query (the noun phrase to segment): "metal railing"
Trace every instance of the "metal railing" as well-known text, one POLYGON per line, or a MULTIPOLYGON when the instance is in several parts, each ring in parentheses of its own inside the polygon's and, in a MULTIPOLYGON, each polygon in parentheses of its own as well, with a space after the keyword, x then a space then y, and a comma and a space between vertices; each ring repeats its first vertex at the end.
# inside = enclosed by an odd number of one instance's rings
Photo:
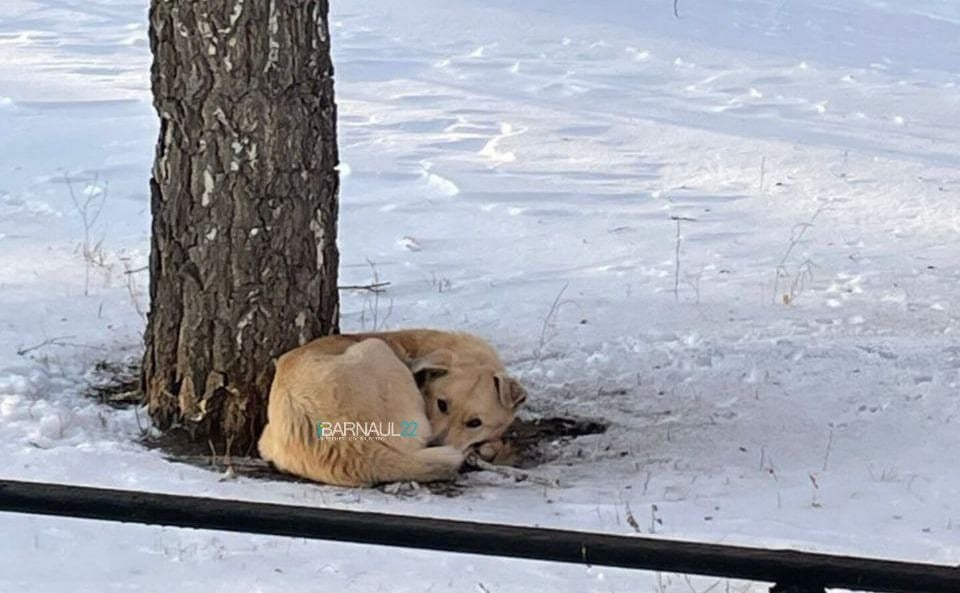
POLYGON ((0 511, 316 539, 526 559, 689 574, 773 583, 775 593, 823 593, 828 587, 880 593, 960 593, 960 567, 863 558, 814 553, 676 541, 654 538, 482 523, 176 495, 5 480, 0 480, 0 511))

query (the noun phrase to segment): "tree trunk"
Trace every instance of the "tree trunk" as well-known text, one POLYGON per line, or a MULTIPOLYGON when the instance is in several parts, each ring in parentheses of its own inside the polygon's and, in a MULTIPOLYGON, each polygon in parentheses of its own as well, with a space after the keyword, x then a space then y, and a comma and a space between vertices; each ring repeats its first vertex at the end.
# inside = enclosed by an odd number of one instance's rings
POLYGON ((151 417, 162 430, 180 422, 197 438, 212 441, 221 453, 245 454, 251 450, 265 422, 266 400, 277 356, 316 337, 336 332, 338 315, 336 225, 338 188, 335 108, 325 0, 152 0, 150 14, 154 104, 161 122, 151 185, 152 235, 150 263, 151 295, 142 378, 151 417))

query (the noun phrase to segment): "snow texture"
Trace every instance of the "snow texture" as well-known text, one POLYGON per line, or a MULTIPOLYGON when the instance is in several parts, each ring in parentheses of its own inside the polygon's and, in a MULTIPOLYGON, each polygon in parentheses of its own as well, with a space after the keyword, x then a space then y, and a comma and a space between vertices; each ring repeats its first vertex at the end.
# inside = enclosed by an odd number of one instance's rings
MULTIPOLYGON (((666 0, 408 0, 333 0, 330 19, 340 113, 343 284, 390 281, 384 295, 347 291, 343 301, 344 330, 430 326, 466 329, 490 338, 531 393, 527 415, 585 415, 610 421, 609 432, 551 446, 549 463, 535 470, 562 483, 558 489, 478 474, 463 478, 464 494, 454 498, 236 479, 167 461, 136 443, 146 422, 143 410, 115 410, 81 397, 97 360, 136 357, 143 327, 149 219, 148 183, 158 124, 151 106, 145 0, 4 0, 0 9, 0 477, 501 522, 960 564, 960 256, 960 5, 953 1, 680 0, 678 20, 666 0)), ((0 590, 21 591, 307 591, 683 591, 728 590, 717 580, 333 543, 6 514, 0 514, 0 590)), ((762 584, 731 583, 729 591, 765 591, 762 584)))

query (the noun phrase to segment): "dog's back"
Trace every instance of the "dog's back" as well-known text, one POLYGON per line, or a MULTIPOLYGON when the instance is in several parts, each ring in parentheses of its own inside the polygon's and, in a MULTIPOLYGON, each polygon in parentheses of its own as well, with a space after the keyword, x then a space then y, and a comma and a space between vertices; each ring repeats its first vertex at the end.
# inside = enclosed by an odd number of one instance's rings
POLYGON ((503 364, 494 348, 486 341, 470 333, 422 329, 402 330, 335 335, 319 338, 303 346, 315 353, 334 354, 341 354, 355 344, 372 339, 383 340, 399 358, 405 361, 412 361, 438 351, 448 351, 454 356, 449 363, 456 366, 484 366, 499 370, 503 370, 503 364))
POLYGON ((503 370, 503 364, 495 349, 485 340, 469 333, 423 329, 411 329, 363 334, 357 334, 353 337, 361 339, 378 338, 386 342, 398 354, 403 353, 407 359, 417 359, 438 351, 447 351, 453 355, 449 363, 453 366, 484 366, 499 370, 503 370))
POLYGON ((409 370, 388 345, 378 338, 345 344, 341 355, 308 345, 289 352, 279 359, 268 405, 268 423, 259 442, 260 454, 283 471, 325 483, 349 486, 362 486, 391 481, 431 481, 453 478, 463 459, 462 453, 450 447, 425 447, 431 436, 422 397, 409 370), (319 436, 318 425, 328 422, 393 428, 392 434, 402 426, 415 428, 413 435, 370 438, 347 435, 319 436))

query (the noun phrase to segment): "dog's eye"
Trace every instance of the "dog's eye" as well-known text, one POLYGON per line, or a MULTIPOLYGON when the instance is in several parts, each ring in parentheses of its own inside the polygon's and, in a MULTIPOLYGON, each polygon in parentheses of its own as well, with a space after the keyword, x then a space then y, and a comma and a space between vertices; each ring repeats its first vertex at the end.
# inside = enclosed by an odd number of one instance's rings
POLYGON ((446 400, 442 399, 438 399, 437 404, 439 411, 443 413, 447 413, 448 409, 448 404, 446 400))
POLYGON ((478 418, 474 418, 466 422, 466 426, 470 428, 476 428, 482 425, 482 421, 478 418))

